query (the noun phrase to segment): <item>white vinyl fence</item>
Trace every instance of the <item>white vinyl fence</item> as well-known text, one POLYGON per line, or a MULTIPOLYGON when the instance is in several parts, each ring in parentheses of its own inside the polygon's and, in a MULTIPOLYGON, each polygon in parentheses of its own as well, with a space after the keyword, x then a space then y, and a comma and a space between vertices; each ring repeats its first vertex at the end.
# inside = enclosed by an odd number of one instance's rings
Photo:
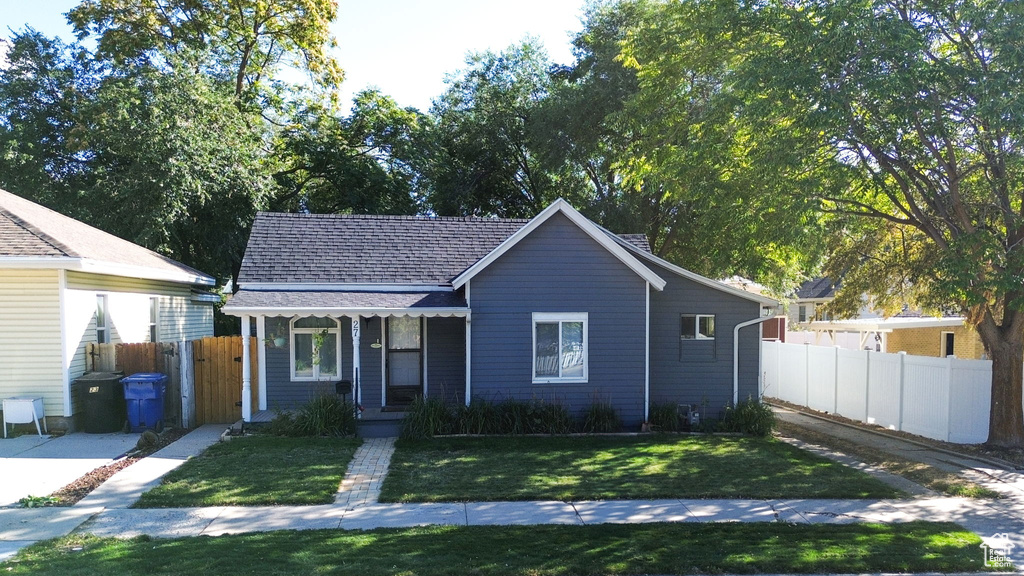
POLYGON ((762 348, 763 392, 764 396, 861 421, 944 441, 967 444, 985 442, 988 431, 991 387, 991 361, 927 357, 843 349, 839 348, 763 341, 762 348))

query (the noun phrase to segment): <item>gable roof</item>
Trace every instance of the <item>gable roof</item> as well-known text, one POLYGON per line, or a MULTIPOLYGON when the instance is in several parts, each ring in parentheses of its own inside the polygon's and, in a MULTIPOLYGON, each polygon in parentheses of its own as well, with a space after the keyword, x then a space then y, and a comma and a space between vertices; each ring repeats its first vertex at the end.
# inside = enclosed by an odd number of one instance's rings
POLYGON ((797 288, 796 293, 797 299, 814 299, 829 298, 833 297, 837 288, 837 284, 827 277, 820 277, 805 281, 797 288))
POLYGON ((152 279, 191 284, 214 285, 214 279, 206 274, 147 249, 0 189, 0 267, 33 267, 73 269, 89 272, 152 279))
POLYGON ((567 217, 584 232, 634 272, 660 292, 667 282, 642 264, 619 244, 631 244, 609 233, 583 216, 560 197, 526 224, 516 231, 493 250, 456 277, 452 282, 453 287, 460 288, 470 280, 554 215, 560 213, 567 217))
POLYGON ((729 285, 721 281, 714 280, 682 268, 655 255, 649 250, 645 251, 630 243, 626 242, 620 238, 615 237, 618 242, 628 250, 632 252, 642 259, 651 262, 687 279, 714 289, 748 300, 753 301, 765 306, 778 306, 779 302, 774 299, 749 291, 729 285))
MULTIPOLYGON (((527 224, 531 220, 469 217, 441 217, 272 213, 262 212, 256 215, 239 274, 240 286, 279 283, 317 285, 337 284, 358 285, 447 286, 458 276, 527 224)), ((644 235, 628 235, 627 240, 648 248, 644 235)))

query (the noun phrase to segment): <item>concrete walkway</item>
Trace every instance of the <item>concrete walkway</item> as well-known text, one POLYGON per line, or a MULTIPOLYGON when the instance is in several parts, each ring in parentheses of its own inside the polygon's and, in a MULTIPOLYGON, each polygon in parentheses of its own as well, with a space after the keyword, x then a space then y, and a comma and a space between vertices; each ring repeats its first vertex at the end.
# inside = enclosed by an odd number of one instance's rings
MULTIPOLYGON (((19 508, 0 508, 0 562, 12 557, 18 550, 37 541, 62 536, 70 532, 90 518, 106 509, 124 509, 134 503, 143 493, 159 483, 161 477, 218 441, 225 427, 221 425, 208 425, 196 429, 170 445, 118 472, 85 498, 72 507, 23 509, 19 508)), ((83 471, 69 482, 94 468, 83 471)), ((134 439, 126 450, 134 446, 134 439)))
MULTIPOLYGON (((1016 544, 1024 535, 1024 494, 1019 473, 995 471, 989 481, 1008 497, 995 501, 929 496, 903 500, 648 500, 557 502, 501 502, 382 504, 376 501, 393 450, 393 439, 367 440, 356 453, 334 504, 311 506, 236 507, 132 509, 126 507, 173 466, 169 463, 144 467, 118 481, 72 508, 0 511, 0 562, 5 548, 76 531, 123 538, 143 534, 161 538, 206 535, 211 536, 288 529, 364 529, 434 525, 527 525, 544 524, 583 525, 607 523, 692 522, 787 522, 805 524, 838 524, 858 522, 904 522, 918 520, 957 522, 984 537, 1006 532, 1016 544)), ((215 430, 198 429, 167 449, 189 439, 171 456, 157 452, 156 460, 183 461, 185 453, 197 453, 217 439, 220 427, 215 430)), ((1024 541, 1014 549, 1015 564, 1024 568, 1024 541)))
POLYGON ((348 511, 358 507, 378 503, 381 488, 389 467, 391 458, 394 452, 395 438, 371 438, 365 440, 361 446, 357 449, 347 469, 335 498, 335 503, 344 506, 348 511))
POLYGON ((1002 497, 997 500, 944 498, 928 498, 909 501, 904 510, 925 510, 929 507, 917 508, 917 502, 945 502, 946 509, 934 517, 926 516, 922 518, 954 521, 986 539, 996 534, 1005 534, 1014 545, 1014 560, 1019 569, 1024 570, 1024 474, 1018 471, 1004 469, 989 462, 930 448, 922 444, 782 408, 776 408, 779 420, 822 434, 888 453, 909 460, 921 462, 949 472, 959 474, 975 483, 999 493, 1002 497))

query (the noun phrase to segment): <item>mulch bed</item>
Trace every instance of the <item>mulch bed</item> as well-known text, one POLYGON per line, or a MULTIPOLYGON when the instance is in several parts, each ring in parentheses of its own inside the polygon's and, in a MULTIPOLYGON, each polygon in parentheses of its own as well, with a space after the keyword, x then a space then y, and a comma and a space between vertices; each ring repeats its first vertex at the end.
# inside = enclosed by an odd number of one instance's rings
POLYGON ((794 404, 774 398, 770 398, 769 402, 795 411, 810 413, 823 418, 869 430, 913 441, 969 456, 986 457, 1004 461, 1018 467, 1024 466, 1024 450, 993 447, 983 444, 955 444, 924 437, 903 431, 892 430, 887 428, 847 418, 833 413, 818 411, 807 407, 794 404))
POLYGON ((49 495, 49 496, 58 499, 51 506, 71 506, 77 503, 119 471, 152 454, 177 440, 189 432, 189 430, 175 428, 166 430, 158 436, 155 442, 132 450, 126 456, 111 463, 97 468, 49 495))

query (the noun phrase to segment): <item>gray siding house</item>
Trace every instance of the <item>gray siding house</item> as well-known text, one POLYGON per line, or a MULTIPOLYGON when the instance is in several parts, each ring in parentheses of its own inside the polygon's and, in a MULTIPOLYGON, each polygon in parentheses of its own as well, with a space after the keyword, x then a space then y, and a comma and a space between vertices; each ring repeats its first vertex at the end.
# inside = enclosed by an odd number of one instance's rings
POLYGON ((257 350, 242 349, 245 355, 258 354, 259 406, 249 406, 252 374, 243 374, 243 420, 258 421, 270 411, 298 406, 322 391, 332 392, 336 381, 349 380, 364 421, 384 421, 398 416, 415 396, 437 397, 451 403, 510 398, 559 402, 578 414, 596 400, 612 402, 626 426, 638 428, 655 402, 705 405, 716 412, 728 404, 759 394, 759 324, 770 317, 778 302, 689 272, 655 256, 642 235, 615 235, 587 219, 561 199, 530 220, 260 213, 255 220, 239 277, 239 289, 222 310, 241 318, 243 329, 256 332, 257 350))

